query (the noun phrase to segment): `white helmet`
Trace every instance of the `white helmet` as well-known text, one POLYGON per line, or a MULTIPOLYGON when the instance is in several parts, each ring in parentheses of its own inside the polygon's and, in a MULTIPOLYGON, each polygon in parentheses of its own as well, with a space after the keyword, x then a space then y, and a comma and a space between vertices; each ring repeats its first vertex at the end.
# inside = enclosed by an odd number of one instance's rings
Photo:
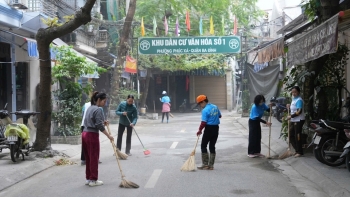
POLYGON ((162 92, 163 95, 168 93, 165 91, 162 92))

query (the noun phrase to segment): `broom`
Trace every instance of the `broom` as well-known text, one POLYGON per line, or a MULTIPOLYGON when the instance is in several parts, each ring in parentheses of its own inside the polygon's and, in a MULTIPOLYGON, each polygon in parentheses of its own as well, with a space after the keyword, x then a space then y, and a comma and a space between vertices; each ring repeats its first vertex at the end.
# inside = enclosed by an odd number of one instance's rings
MULTIPOLYGON (((125 160, 127 159, 128 155, 123 153, 117 148, 116 150, 117 154, 116 154, 120 159, 125 160)), ((110 103, 108 107, 107 117, 109 117, 110 113, 110 107, 112 103, 112 99, 110 99, 110 103)), ((111 134, 109 126, 109 124, 107 124, 107 130, 109 134, 111 134)))
MULTIPOLYGON (((128 156, 129 155, 122 153, 117 147, 116 149, 116 154, 119 159, 126 160, 128 156)), ((110 128, 109 129, 109 124, 107 124, 107 130, 110 135, 111 135, 110 128)))
MULTIPOLYGON (((119 187, 126 188, 139 188, 139 184, 138 186, 137 184, 130 181, 128 181, 125 179, 125 175, 124 175, 122 170, 121 167, 118 156, 117 150, 118 150, 115 145, 114 141, 110 140, 111 143, 114 151, 114 155, 115 154, 118 165, 121 175, 122 180, 119 186, 119 187)), ((110 131, 108 129, 108 133, 111 135, 110 131)), ((108 123, 107 126, 108 128, 108 123)))
MULTIPOLYGON (((291 150, 290 143, 290 120, 288 120, 288 148, 286 152, 279 157, 279 159, 284 159, 291 156, 292 154, 290 150, 291 150)), ((287 109, 288 111, 288 117, 289 115, 289 108, 287 109)))
MULTIPOLYGON (((145 155, 149 155, 151 152, 145 148, 142 142, 137 133, 135 128, 133 127, 132 127, 140 142, 144 149, 144 151, 143 151, 145 155)), ((126 116, 130 124, 131 124, 131 122, 129 118, 127 117, 129 116, 126 116)))
POLYGON ((191 153, 189 158, 187 160, 183 165, 181 168, 181 171, 195 171, 196 169, 195 157, 195 153, 198 141, 200 136, 198 136, 197 139, 194 149, 191 153))
MULTIPOLYGON (((271 143, 271 125, 269 127, 269 144, 268 145, 269 149, 268 154, 266 158, 269 159, 271 159, 272 158, 270 154, 271 146, 270 141, 271 143)), ((269 121, 271 124, 272 119, 272 107, 270 104, 270 112, 269 121)))

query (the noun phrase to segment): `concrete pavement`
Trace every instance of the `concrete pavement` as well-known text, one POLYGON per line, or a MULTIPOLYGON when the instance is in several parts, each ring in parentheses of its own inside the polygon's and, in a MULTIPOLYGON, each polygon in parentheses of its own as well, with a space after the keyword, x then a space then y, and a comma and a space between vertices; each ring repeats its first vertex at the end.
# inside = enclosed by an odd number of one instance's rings
MULTIPOLYGON (((282 160, 272 160, 272 162, 281 167, 285 165, 284 161, 292 168, 305 178, 316 184, 318 187, 322 188, 325 193, 332 197, 346 197, 350 196, 350 190, 348 186, 350 179, 350 172, 347 170, 345 165, 337 167, 331 167, 321 163, 317 161, 313 155, 312 150, 312 146, 308 149, 304 149, 304 156, 298 158, 290 157, 286 159, 282 160)), ((275 118, 272 118, 271 137, 271 155, 280 155, 287 151, 288 146, 287 142, 279 138, 280 135, 281 125, 275 118)), ((234 117, 234 124, 239 122, 245 129, 247 137, 248 135, 248 118, 238 117, 234 117)), ((269 134, 269 128, 262 126, 262 143, 268 148, 269 134)), ((283 169, 281 169, 281 173, 285 173, 283 169)), ((291 178, 287 173, 286 175, 291 179, 291 178)), ((300 188, 305 186, 299 185, 300 188)), ((267 152, 263 153, 267 155, 267 152)))
MULTIPOLYGON (((304 157, 296 158, 288 158, 284 160, 269 160, 284 174, 290 179, 298 189, 305 192, 306 194, 311 191, 310 188, 320 188, 331 197, 350 196, 350 191, 346 188, 350 180, 350 174, 344 166, 338 167, 329 167, 320 163, 313 157, 312 153, 306 153, 304 157), (302 179, 310 180, 313 184, 306 184, 302 179), (293 169, 293 171, 287 170, 289 168, 293 169), (290 172, 297 172, 294 174, 290 172)), ((21 161, 15 164, 10 159, 7 150, 3 150, 3 153, 0 153, 0 163, 1 169, 0 177, 2 181, 0 183, 0 191, 3 190, 44 170, 54 166, 54 161, 60 158, 60 156, 56 156, 52 158, 38 158, 32 152, 30 157, 26 157, 26 161, 21 161)), ((274 119, 273 119, 271 147, 271 155, 281 154, 287 150, 287 143, 279 138, 281 124, 274 119)), ((74 145, 52 144, 52 148, 66 155, 76 162, 80 162, 79 159, 81 145, 74 145)), ((232 124, 237 125, 241 125, 240 131, 246 136, 248 136, 248 132, 247 128, 248 118, 243 118, 238 114, 231 112, 223 111, 223 115, 232 117, 232 124)), ((268 136, 268 127, 262 127, 263 133, 262 137, 263 149, 263 154, 267 154, 268 136)), ((139 123, 150 121, 154 121, 155 120, 144 119, 140 119, 139 123)), ((111 125, 111 130, 116 131, 117 129, 117 125, 111 125)), ((102 142, 107 140, 104 135, 100 135, 102 142)), ((317 194, 313 196, 322 196, 317 194)))

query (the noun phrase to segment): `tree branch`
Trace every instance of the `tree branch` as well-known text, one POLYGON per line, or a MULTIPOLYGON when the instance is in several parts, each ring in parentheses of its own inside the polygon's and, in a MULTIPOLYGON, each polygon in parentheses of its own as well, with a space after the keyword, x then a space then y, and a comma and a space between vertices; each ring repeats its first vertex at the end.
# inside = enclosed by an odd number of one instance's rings
POLYGON ((56 38, 58 38, 72 32, 73 31, 82 25, 87 23, 91 21, 92 17, 91 16, 91 10, 94 5, 96 1, 97 0, 87 0, 85 4, 80 10, 75 13, 74 19, 69 21, 58 27, 50 27, 45 29, 41 28, 38 31, 36 38, 37 41, 51 42, 56 38))

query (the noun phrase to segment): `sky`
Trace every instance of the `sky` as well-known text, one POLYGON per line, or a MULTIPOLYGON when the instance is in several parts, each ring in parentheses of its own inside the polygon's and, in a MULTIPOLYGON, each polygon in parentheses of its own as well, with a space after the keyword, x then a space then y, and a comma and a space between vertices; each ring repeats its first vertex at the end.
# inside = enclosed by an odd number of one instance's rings
MULTIPOLYGON (((282 0, 259 0, 258 1, 256 5, 262 10, 272 9, 273 5, 273 3, 274 1, 278 2, 282 0)), ((288 7, 299 5, 301 2, 301 0, 285 0, 285 4, 287 8, 288 7)))

